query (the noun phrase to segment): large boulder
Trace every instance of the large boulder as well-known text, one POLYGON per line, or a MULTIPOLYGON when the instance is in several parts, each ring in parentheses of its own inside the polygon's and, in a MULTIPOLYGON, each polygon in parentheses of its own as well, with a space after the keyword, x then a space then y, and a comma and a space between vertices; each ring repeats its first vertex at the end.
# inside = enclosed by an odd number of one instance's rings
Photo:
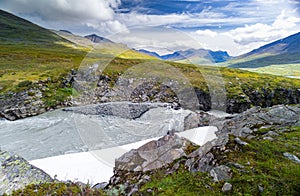
POLYGON ((171 163, 175 160, 187 155, 186 151, 187 152, 190 145, 194 145, 190 141, 174 134, 170 134, 163 137, 156 141, 151 141, 142 146, 137 149, 134 149, 123 155, 115 161, 115 171, 121 170, 122 171, 134 171, 136 172, 141 171, 143 172, 160 168, 167 165, 167 164, 171 163))
POLYGON ((0 171, 0 195, 3 195, 4 193, 8 194, 12 192, 14 190, 23 188, 27 185, 32 184, 37 184, 47 182, 52 182, 53 180, 51 177, 40 169, 37 168, 28 163, 28 161, 27 161, 21 157, 15 154, 0 150, 0 162, 1 166, 0 171))

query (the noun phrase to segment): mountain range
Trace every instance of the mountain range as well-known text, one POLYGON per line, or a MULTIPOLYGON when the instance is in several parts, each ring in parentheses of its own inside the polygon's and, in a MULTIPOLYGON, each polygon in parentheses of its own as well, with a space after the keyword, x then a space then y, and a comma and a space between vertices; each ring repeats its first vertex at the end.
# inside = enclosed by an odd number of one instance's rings
MULTIPOLYGON (((188 57, 208 62, 212 55, 209 51, 197 50, 179 51, 163 57, 143 54, 133 50, 122 44, 112 43, 96 35, 85 37, 75 35, 68 31, 48 30, 16 16, 0 10, 0 103, 1 139, 8 144, 1 143, 0 158, 0 194, 17 189, 12 195, 58 195, 92 195, 130 194, 149 195, 218 195, 222 194, 237 195, 271 195, 298 195, 300 182, 299 167, 299 122, 300 80, 270 75, 259 74, 242 70, 210 66, 197 66, 158 60, 159 59, 183 61, 188 57), (81 122, 91 118, 87 126, 80 126, 85 133, 94 133, 90 130, 96 123, 99 128, 114 127, 124 135, 133 131, 120 123, 138 120, 138 132, 144 128, 148 134, 149 122, 162 120, 160 116, 161 111, 167 112, 174 129, 194 129, 209 124, 219 129, 217 136, 213 141, 200 146, 178 136, 172 131, 158 141, 153 140, 139 148, 123 155, 115 161, 114 173, 109 184, 92 182, 95 186, 85 184, 76 180, 72 182, 69 175, 63 175, 63 181, 59 181, 56 174, 51 177, 36 166, 31 165, 21 156, 1 150, 11 146, 24 152, 24 146, 29 148, 28 154, 33 153, 42 158, 48 157, 53 161, 45 161, 46 165, 61 170, 60 164, 80 172, 80 176, 87 180, 91 177, 84 168, 91 166, 89 160, 74 168, 69 155, 80 150, 76 144, 76 136, 67 141, 64 137, 70 136, 73 130, 66 120, 74 121, 73 116, 81 117, 81 122), (45 146, 55 147, 66 143, 63 151, 59 150, 59 155, 69 151, 67 160, 58 155, 59 162, 57 166, 45 146), (2 119, 15 120, 41 114, 51 110, 51 112, 42 116, 26 120, 12 122, 2 119), (204 113, 214 108, 235 114, 221 117, 223 112, 204 113), (183 123, 174 123, 174 114, 178 115, 183 123), (108 115, 110 120, 101 124, 101 119, 108 115), (32 148, 30 142, 45 148, 32 148), (61 142, 53 143, 56 138, 61 138, 61 142), (216 71, 220 71, 221 77, 215 76, 216 71), (151 119, 149 112, 153 112, 155 118, 151 119), (111 101, 118 101, 114 108, 111 101), (49 139, 49 134, 58 136, 49 139), (271 108, 261 108, 280 104, 271 108), (119 118, 120 124, 113 120, 119 118), (34 120, 39 118, 42 124, 34 120), (169 106, 176 110, 164 108, 169 106), (162 160, 170 160, 168 164, 162 160), (157 102, 152 107, 151 102, 157 102), (41 142, 35 136, 40 136, 41 142), (140 154, 145 154, 145 160, 140 154), (117 109, 120 115, 116 116, 117 109), (75 147, 73 152, 70 146, 75 147), (69 107, 77 105, 82 107, 69 107)), ((268 55, 272 48, 273 56, 294 54, 296 60, 299 56, 297 50, 299 41, 297 35, 282 40, 278 46, 266 47, 251 54, 232 59, 227 62, 268 55)), ((94 134, 88 134, 93 142, 91 147, 108 142, 95 143, 94 134)), ((215 61, 222 59, 225 52, 220 52, 220 56, 215 54, 215 61)), ((99 175, 108 173, 100 167, 99 175)), ((161 130, 162 126, 157 126, 153 131, 161 130)), ((104 156, 102 161, 111 161, 104 156)), ((79 145, 84 144, 80 136, 79 145)), ((109 137, 113 140, 120 137, 109 137)), ((87 158, 80 156, 81 161, 87 158)), ((168 124, 169 120, 162 123, 168 124)))
POLYGON ((256 68, 265 67, 273 65, 296 64, 300 63, 300 32, 296 33, 287 37, 268 44, 261 47, 250 52, 237 57, 228 62, 228 66, 232 68, 256 68))
POLYGON ((225 65, 231 68, 245 68, 249 70, 253 70, 259 68, 272 67, 272 69, 274 65, 282 65, 277 69, 285 69, 281 66, 289 65, 289 69, 293 69, 295 69, 294 66, 291 68, 291 64, 296 65, 300 63, 300 32, 279 40, 278 40, 255 49, 250 52, 236 57, 230 57, 226 51, 214 51, 203 49, 192 49, 177 51, 173 53, 164 55, 160 55, 156 52, 148 51, 144 49, 136 50, 142 53, 158 58, 162 60, 173 61, 183 63, 203 64, 210 65, 208 64, 222 63, 221 66, 225 65))
MULTIPOLYGON (((196 49, 180 50, 169 54, 161 55, 157 53, 143 49, 135 50, 135 51, 128 48, 134 56, 137 56, 147 54, 142 58, 146 57, 149 58, 149 56, 154 57, 158 59, 182 63, 205 64, 205 65, 216 64, 222 66, 227 66, 231 68, 236 68, 257 69, 269 67, 275 65, 281 65, 280 69, 284 69, 287 64, 294 64, 292 70, 298 69, 296 65, 300 63, 300 32, 260 47, 246 54, 241 55, 237 57, 232 57, 225 51, 215 51, 203 49, 196 49)), ((121 46, 106 38, 95 34, 83 36, 74 35, 69 30, 51 31, 4 11, 0 10, 0 23, 1 27, 0 36, 0 41, 3 43, 21 43, 26 44, 30 43, 35 44, 46 43, 44 44, 65 43, 65 45, 75 44, 86 47, 92 48, 94 43, 103 43, 112 44, 116 47, 121 46)), ((125 45, 122 45, 122 51, 124 49, 125 45)))
POLYGON ((203 49, 192 49, 176 51, 170 54, 160 55, 155 52, 148 51, 143 49, 139 49, 141 50, 136 50, 138 51, 158 58, 164 60, 179 62, 185 63, 202 64, 207 64, 224 62, 232 58, 226 51, 215 51, 203 49))

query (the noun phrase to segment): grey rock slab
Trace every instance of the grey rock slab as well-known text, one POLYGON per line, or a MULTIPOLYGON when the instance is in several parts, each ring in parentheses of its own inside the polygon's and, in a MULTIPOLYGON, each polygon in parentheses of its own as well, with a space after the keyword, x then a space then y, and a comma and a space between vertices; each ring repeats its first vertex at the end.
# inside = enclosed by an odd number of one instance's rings
POLYGON ((103 183, 98 183, 93 186, 92 188, 95 189, 103 189, 109 184, 106 182, 101 182, 103 183))
POLYGON ((244 146, 248 145, 248 143, 243 141, 239 138, 235 138, 234 141, 238 144, 242 146, 244 146))
POLYGON ((26 160, 19 156, 15 154, 4 151, 0 151, 0 166, 1 164, 0 173, 0 195, 4 194, 4 193, 8 194, 17 189, 21 189, 30 184, 36 184, 48 182, 52 182, 53 180, 50 176, 40 169, 37 168, 28 163, 26 160))
POLYGON ((284 155, 284 156, 290 160, 296 163, 300 164, 300 159, 296 156, 290 153, 286 152, 282 154, 284 155))
POLYGON ((271 136, 279 136, 279 134, 273 131, 270 131, 264 135, 271 136))
POLYGON ((221 166, 217 166, 211 169, 210 174, 213 178, 213 182, 214 180, 215 182, 224 180, 225 181, 231 179, 232 171, 230 168, 224 165, 219 165, 221 166))
POLYGON ((231 165, 238 169, 243 169, 244 167, 244 166, 238 163, 233 162, 229 162, 228 165, 231 165))
POLYGON ((115 160, 115 170, 136 171, 143 171, 143 172, 156 169, 164 166, 183 156, 186 156, 185 150, 188 145, 191 145, 191 142, 174 134, 175 135, 167 135, 163 137, 156 141, 151 141, 137 149, 132 150, 126 153, 119 158, 115 160))
POLYGON ((262 138, 264 139, 262 140, 266 140, 273 141, 274 139, 274 138, 267 136, 262 138))
POLYGON ((228 192, 232 190, 232 185, 231 184, 226 182, 226 184, 225 182, 222 188, 223 193, 224 192, 228 192))

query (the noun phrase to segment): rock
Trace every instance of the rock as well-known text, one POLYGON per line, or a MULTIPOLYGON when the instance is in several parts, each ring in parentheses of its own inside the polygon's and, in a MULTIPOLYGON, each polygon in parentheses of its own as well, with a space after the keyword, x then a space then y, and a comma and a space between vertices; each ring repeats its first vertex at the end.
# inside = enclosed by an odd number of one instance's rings
POLYGON ((243 141, 239 138, 235 138, 234 141, 238 144, 242 146, 244 146, 248 145, 248 143, 243 141))
POLYGON ((225 183, 222 188, 223 193, 224 192, 228 192, 232 190, 232 185, 229 183, 225 182, 225 183))
POLYGON ((189 171, 194 172, 199 172, 197 171, 205 172, 209 172, 212 168, 213 167, 211 163, 214 159, 214 155, 213 154, 209 152, 204 156, 196 160, 195 159, 195 158, 188 159, 185 163, 185 165, 188 169, 189 171))
POLYGON ((193 144, 189 141, 174 134, 175 135, 167 135, 163 137, 156 141, 149 142, 142 146, 137 149, 134 149, 126 153, 119 158, 115 162, 115 170, 128 171, 143 171, 143 172, 160 168, 168 164, 181 157, 186 156, 185 152, 188 146, 193 144))
POLYGON ((192 129, 193 128, 197 128, 199 124, 199 116, 195 113, 190 113, 189 115, 185 117, 184 122, 184 130, 192 129))
POLYGON ((287 152, 286 152, 282 154, 284 155, 284 156, 290 160, 296 163, 300 164, 300 159, 296 156, 287 152))
POLYGON ((215 167, 210 171, 210 175, 213 177, 213 181, 217 182, 218 181, 227 180, 231 179, 231 177, 232 173, 231 175, 232 170, 228 167, 224 165, 220 165, 220 166, 215 167))
MULTIPOLYGON (((111 180, 111 185, 127 182, 127 179, 133 179, 133 183, 141 185, 148 180, 143 178, 145 170, 149 176, 155 173, 155 168, 164 167, 164 175, 173 174, 180 166, 184 165, 189 171, 194 172, 196 171, 209 172, 215 182, 220 181, 226 181, 232 178, 232 171, 228 166, 222 165, 217 166, 223 158, 224 152, 230 152, 232 146, 227 146, 230 134, 235 136, 234 142, 244 147, 249 144, 239 138, 244 137, 255 139, 261 138, 261 132, 257 131, 264 127, 271 128, 275 130, 281 129, 288 126, 294 126, 299 122, 300 108, 299 105, 293 107, 287 106, 276 106, 269 108, 254 107, 240 114, 233 115, 228 118, 208 118, 210 125, 218 127, 216 134, 218 138, 208 142, 187 155, 183 152, 186 141, 174 138, 172 138, 177 136, 171 133, 158 141, 154 141, 150 142, 138 149, 130 151, 120 158, 116 160, 115 174, 111 180), (277 123, 279 117, 284 116, 285 111, 291 119, 282 120, 277 123), (180 156, 180 161, 174 162, 175 158, 180 156), (169 161, 162 163, 161 158, 164 157, 163 160, 169 161), (167 165, 173 161, 174 165, 169 166, 167 165), (171 141, 169 145, 167 141, 171 141)), ((248 170, 242 170, 246 167, 237 163, 230 163, 226 164, 232 166, 239 170, 241 174, 249 172, 248 170)), ((195 116, 190 116, 187 120, 189 126, 194 126, 198 120, 195 116)), ((229 184, 224 185, 222 191, 228 191, 232 190, 229 184)), ((276 136, 276 132, 269 131, 264 137, 276 136)), ((294 155, 288 155, 294 161, 300 159, 294 155)), ((251 166, 250 161, 244 165, 251 166)), ((253 168, 251 172, 256 172, 253 168)), ((196 113, 199 117, 199 112, 196 113)), ((201 118, 199 122, 201 125, 201 118)))
MULTIPOLYGON (((103 115, 108 116, 106 115, 116 116, 129 119, 134 119, 138 118, 150 109, 156 107, 155 104, 144 103, 140 103, 120 102, 114 102, 110 103, 105 103, 94 105, 87 106, 75 107, 76 108, 62 109, 65 111, 70 111, 76 113, 88 115, 103 115)), ((159 105, 158 103, 157 106, 159 105)))
POLYGON ((36 168, 36 167, 29 164, 26 160, 19 156, 15 154, 0 150, 0 166, 1 164, 0 173, 0 195, 3 195, 4 193, 8 194, 17 189, 21 189, 30 184, 36 184, 48 182, 52 182, 53 180, 50 176, 40 169, 36 168))
POLYGON ((98 183, 93 186, 92 188, 95 189, 103 189, 107 187, 108 185, 108 183, 106 182, 101 182, 103 183, 98 183))
POLYGON ((134 185, 131 190, 130 190, 128 194, 125 194, 129 196, 133 195, 133 194, 138 192, 139 190, 138 186, 136 185, 134 185))
POLYGON ((199 117, 199 126, 209 126, 212 121, 218 119, 214 114, 210 114, 206 112, 200 111, 202 112, 199 112, 197 113, 199 117))
POLYGON ((270 123, 277 124, 296 123, 298 120, 299 122, 299 117, 300 113, 299 108, 295 107, 280 105, 276 105, 278 106, 274 106, 268 109, 264 112, 261 112, 255 115, 260 118, 261 118, 270 123))
POLYGON ((268 137, 263 137, 263 140, 267 140, 271 141, 275 140, 271 137, 267 136, 268 137))
POLYGON ((240 113, 249 109, 251 105, 251 100, 250 102, 249 98, 244 96, 245 97, 240 97, 237 99, 232 98, 228 99, 227 98, 226 105, 226 112, 229 113, 240 113))
POLYGON ((152 195, 154 195, 154 190, 150 188, 149 188, 145 191, 148 193, 152 195))
POLYGON ((224 133, 222 130, 216 133, 218 137, 218 138, 211 141, 209 141, 202 146, 201 146, 197 149, 188 155, 189 158, 200 157, 202 157, 210 151, 213 147, 220 148, 220 149, 224 148, 228 141, 228 132, 227 134, 225 130, 224 133))
POLYGON ((210 94, 198 88, 195 88, 195 92, 199 101, 199 109, 205 111, 206 111, 210 110, 212 105, 211 100, 210 94))
POLYGON ((272 90, 272 91, 268 89, 263 88, 259 89, 254 89, 248 88, 243 90, 244 92, 249 98, 253 106, 254 105, 264 107, 270 107, 276 104, 281 103, 288 104, 292 104, 299 103, 300 92, 299 92, 297 88, 292 89, 290 88, 283 88, 279 87, 272 90))
POLYGON ((244 166, 238 163, 229 162, 228 165, 231 165, 238 169, 243 169, 244 167, 244 166))
POLYGON ((147 181, 146 182, 150 180, 152 178, 150 176, 146 175, 145 175, 142 177, 143 181, 147 181))
MULTIPOLYGON (((240 114, 237 114, 231 117, 231 119, 227 119, 223 120, 217 119, 211 121, 210 125, 217 126, 219 130, 223 132, 227 132, 237 137, 245 137, 254 138, 251 134, 255 134, 255 130, 256 131, 261 128, 269 128, 278 124, 283 124, 287 126, 294 126, 300 123, 300 109, 299 105, 291 106, 276 105, 270 108, 263 109, 259 107, 254 107, 240 114)), ((272 134, 267 136, 276 136, 276 132, 269 132, 272 134)))
POLYGON ((279 134, 273 131, 270 131, 264 135, 268 136, 279 136, 279 134))

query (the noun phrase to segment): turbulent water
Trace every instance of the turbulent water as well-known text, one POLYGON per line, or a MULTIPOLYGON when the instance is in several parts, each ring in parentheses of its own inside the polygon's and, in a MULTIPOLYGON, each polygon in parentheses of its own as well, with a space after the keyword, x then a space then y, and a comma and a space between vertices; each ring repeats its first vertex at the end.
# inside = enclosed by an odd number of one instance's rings
POLYGON ((112 147, 126 144, 154 137, 162 136, 169 130, 175 127, 177 131, 183 131, 184 123, 184 118, 192 112, 184 109, 176 110, 165 107, 156 106, 144 113, 139 118, 131 119, 108 115, 93 115, 76 113, 68 111, 58 110, 53 111, 37 116, 15 121, 0 120, 0 145, 1 149, 17 153, 29 160, 37 159, 71 153, 87 151, 112 147))

